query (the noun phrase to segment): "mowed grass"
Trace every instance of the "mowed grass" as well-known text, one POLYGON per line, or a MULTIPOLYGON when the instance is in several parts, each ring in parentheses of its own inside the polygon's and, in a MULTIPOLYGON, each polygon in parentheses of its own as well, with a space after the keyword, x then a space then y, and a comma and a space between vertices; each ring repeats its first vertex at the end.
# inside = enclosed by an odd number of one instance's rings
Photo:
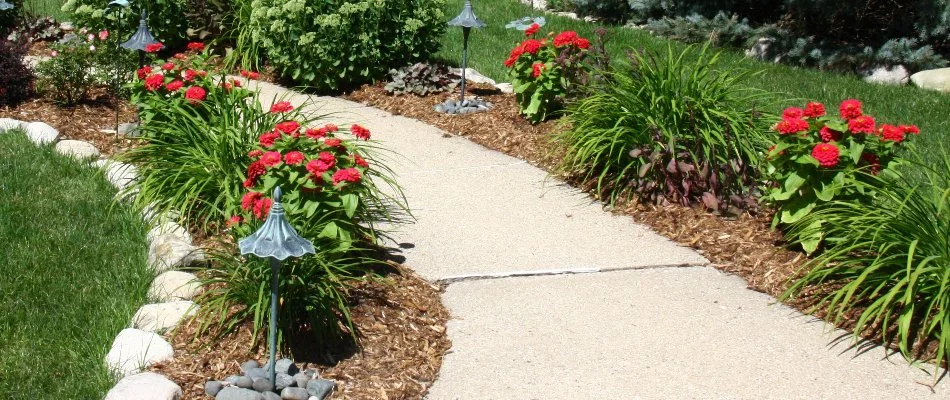
POLYGON ((62 4, 66 1, 62 0, 24 0, 23 5, 23 10, 27 16, 34 17, 44 17, 48 16, 52 17, 58 21, 63 21, 68 20, 67 15, 61 11, 62 4))
MULTIPOLYGON (((762 72, 745 80, 747 85, 774 93, 778 101, 770 111, 779 112, 786 106, 803 106, 805 100, 814 100, 826 103, 829 112, 836 113, 837 105, 843 100, 856 97, 865 104, 865 113, 874 116, 879 123, 917 124, 923 133, 914 140, 923 157, 931 161, 939 160, 940 143, 950 143, 950 95, 911 87, 898 87, 866 83, 857 77, 755 61, 744 57, 738 50, 723 50, 720 66, 722 70, 743 69, 762 72)), ((489 26, 483 29, 474 29, 470 37, 468 65, 499 82, 510 82, 503 63, 512 48, 524 38, 523 32, 503 28, 508 22, 522 17, 543 15, 548 20, 541 33, 575 30, 582 36, 593 39, 595 30, 603 25, 557 16, 552 13, 532 9, 514 0, 473 0, 476 15, 489 26)), ((670 41, 655 37, 644 31, 607 25, 607 50, 615 66, 625 63, 628 50, 649 50, 664 56, 670 41)), ((460 63, 462 44, 461 28, 449 27, 442 41, 443 46, 436 58, 455 65, 460 63)), ((452 18, 461 10, 465 0, 447 0, 446 11, 447 18, 452 18)), ((675 55, 687 45, 673 42, 675 55)))
POLYGON ((116 334, 128 324, 137 307, 145 302, 147 289, 152 276, 147 267, 145 228, 140 218, 125 207, 112 205, 115 189, 95 169, 59 155, 50 146, 36 147, 20 131, 0 132, 0 394, 8 399, 101 399, 114 382, 104 364, 104 359, 116 334))

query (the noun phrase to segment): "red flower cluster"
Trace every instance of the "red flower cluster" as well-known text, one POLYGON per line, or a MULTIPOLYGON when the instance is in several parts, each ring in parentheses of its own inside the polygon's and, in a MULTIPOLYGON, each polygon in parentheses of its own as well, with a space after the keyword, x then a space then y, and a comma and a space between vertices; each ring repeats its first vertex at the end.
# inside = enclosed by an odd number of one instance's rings
POLYGON ((151 66, 143 66, 136 71, 139 79, 144 79, 150 74, 153 72, 151 66))
POLYGON ((298 132, 300 125, 297 121, 291 120, 290 121, 286 121, 279 123, 275 127, 275 129, 281 132, 288 134, 294 134, 298 132))
POLYGON ((527 39, 512 50, 509 57, 504 63, 506 67, 512 67, 519 57, 525 53, 532 54, 537 54, 543 45, 543 43, 535 39, 527 39))
POLYGON ((811 153, 812 157, 816 159, 822 167, 829 168, 836 166, 839 163, 840 151, 836 145, 828 143, 818 143, 813 149, 811 153))
POLYGON ((263 193, 257 192, 247 192, 242 198, 242 209, 248 211, 252 210, 255 217, 262 220, 266 217, 272 205, 272 201, 270 198, 264 197, 263 193))
POLYGON ((559 34, 554 38, 553 43, 555 47, 559 47, 571 45, 574 45, 581 49, 585 49, 589 48, 590 43, 587 39, 579 37, 575 31, 564 31, 559 34))
POLYGON ((198 86, 192 86, 187 89, 185 93, 185 99, 191 104, 198 104, 206 98, 207 92, 206 90, 198 86))
POLYGON ((268 168, 276 166, 280 164, 282 160, 282 154, 278 151, 266 151, 261 157, 259 161, 263 166, 268 168))
POLYGON ((353 135, 358 138, 364 140, 368 140, 371 136, 371 132, 363 126, 357 124, 353 124, 350 130, 353 135))
POLYGON ((855 133, 863 133, 872 134, 876 132, 875 121, 873 117, 865 115, 860 115, 853 118, 848 121, 848 128, 850 132, 855 133))
POLYGON ((164 76, 160 74, 153 74, 145 78, 144 86, 146 90, 151 91, 155 91, 163 85, 164 81, 164 76))
POLYGON ((814 102, 808 102, 803 112, 804 116, 810 118, 818 118, 824 116, 826 112, 825 107, 822 103, 814 102))
POLYGON ((532 75, 535 79, 536 78, 540 77, 541 73, 542 73, 544 68, 544 64, 536 62, 536 63, 532 64, 532 75))
POLYGON ((145 47, 145 52, 150 53, 155 53, 163 49, 164 47, 163 43, 157 42, 159 43, 155 43, 147 44, 145 47))
POLYGON ((862 107, 862 103, 855 99, 849 99, 842 102, 839 107, 839 113, 841 117, 848 120, 859 117, 863 115, 862 107))
POLYGON ((169 92, 174 92, 179 90, 183 87, 184 83, 182 81, 178 80, 173 80, 173 81, 166 84, 165 87, 169 92))
POLYGON ((900 127, 888 124, 882 124, 879 130, 879 132, 882 141, 890 141, 898 143, 902 142, 905 138, 905 133, 900 127))
POLYGON ((298 151, 289 151, 284 157, 284 162, 290 165, 297 165, 302 164, 305 159, 304 154, 298 151))
POLYGON ((837 131, 831 129, 824 125, 819 131, 819 135, 823 142, 840 141, 844 133, 837 131))
POLYGON ((241 70, 239 73, 242 77, 255 80, 259 79, 259 73, 245 70, 241 70))
POLYGON ((270 109, 270 113, 283 113, 288 112, 293 110, 294 108, 289 101, 281 101, 272 105, 270 109))
POLYGON ((532 25, 528 27, 525 31, 525 36, 529 36, 533 35, 538 32, 539 28, 540 30, 540 25, 536 23, 533 23, 532 25))
POLYGON ((167 63, 163 64, 161 68, 166 71, 171 71, 175 69, 175 64, 171 62, 165 62, 167 63))
POLYGON ((190 51, 198 52, 204 50, 205 46, 205 44, 201 42, 191 42, 187 44, 187 49, 190 51))
POLYGON ((321 152, 318 156, 318 158, 309 162, 306 166, 307 171, 313 175, 318 177, 336 165, 336 157, 331 152, 321 152))
POLYGON ((803 119, 799 117, 792 118, 790 117, 785 117, 776 125, 775 129, 782 134, 792 134, 807 131, 809 128, 809 123, 803 119))
POLYGON ((343 182, 347 182, 356 183, 361 180, 361 176, 359 172, 356 168, 347 168, 345 169, 341 169, 335 172, 332 176, 333 184, 337 185, 343 182))

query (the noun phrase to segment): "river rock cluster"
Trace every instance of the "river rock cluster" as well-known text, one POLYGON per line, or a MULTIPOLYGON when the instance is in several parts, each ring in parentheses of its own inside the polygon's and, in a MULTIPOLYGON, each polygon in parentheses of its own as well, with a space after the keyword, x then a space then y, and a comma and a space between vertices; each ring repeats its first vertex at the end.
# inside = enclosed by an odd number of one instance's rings
POLYGON ((261 366, 256 360, 250 360, 242 364, 240 368, 242 375, 232 375, 221 381, 212 380, 205 383, 205 393, 216 400, 324 400, 330 395, 335 386, 335 381, 321 379, 317 371, 313 369, 301 371, 291 359, 277 359, 275 367, 276 377, 273 383, 268 377, 269 361, 261 366))
POLYGON ((448 99, 442 103, 436 105, 433 109, 437 112, 449 114, 464 114, 476 112, 487 111, 493 105, 490 103, 477 97, 475 98, 462 101, 452 98, 448 99))

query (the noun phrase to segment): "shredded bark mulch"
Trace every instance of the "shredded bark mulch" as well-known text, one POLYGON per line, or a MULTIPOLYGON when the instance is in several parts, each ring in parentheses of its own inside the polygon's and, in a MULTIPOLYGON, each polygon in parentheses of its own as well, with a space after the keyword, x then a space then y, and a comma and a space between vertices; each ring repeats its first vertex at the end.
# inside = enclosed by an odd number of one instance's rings
MULTIPOLYGON (((361 338, 358 349, 342 347, 343 354, 321 354, 316 361, 308 359, 308 355, 294 355, 300 369, 317 368, 322 378, 338 381, 332 399, 421 399, 437 376, 443 355, 451 347, 444 330, 449 314, 440 301, 440 288, 431 284, 403 266, 393 265, 396 270, 384 278, 359 283, 350 293, 352 318, 361 338), (339 359, 334 363, 327 363, 325 359, 339 359)), ((184 399, 205 399, 204 384, 209 380, 221 380, 231 375, 240 375, 239 365, 245 361, 254 359, 262 363, 267 359, 266 346, 251 347, 251 325, 243 325, 233 333, 218 340, 205 336, 195 336, 198 321, 193 320, 178 329, 170 338, 176 355, 173 360, 152 366, 151 370, 164 374, 180 385, 185 393, 184 399)))

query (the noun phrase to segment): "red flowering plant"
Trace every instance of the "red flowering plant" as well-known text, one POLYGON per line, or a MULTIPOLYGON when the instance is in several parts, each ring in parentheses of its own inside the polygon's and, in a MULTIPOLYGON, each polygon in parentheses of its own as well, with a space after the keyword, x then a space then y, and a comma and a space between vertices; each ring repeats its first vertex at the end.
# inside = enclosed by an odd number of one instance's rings
MULTIPOLYGON (((874 193, 856 191, 864 185, 845 185, 849 182, 862 177, 861 171, 874 175, 890 172, 898 161, 897 148, 906 145, 909 138, 920 133, 915 125, 878 124, 874 117, 865 114, 860 100, 850 99, 840 103, 836 115, 829 114, 822 103, 808 102, 804 108, 790 107, 784 110, 781 120, 774 125, 778 140, 768 151, 766 158, 767 177, 774 185, 762 199, 777 206, 778 210, 773 220, 773 227, 783 224, 793 224, 801 220, 821 203, 835 200, 858 201, 869 201, 874 193)), ((794 231, 807 236, 794 238, 811 254, 821 241, 821 220, 815 220, 809 229, 794 231)))
POLYGON ((258 137, 258 142, 247 155, 249 161, 243 186, 246 190, 239 203, 231 207, 227 224, 240 235, 251 234, 265 219, 272 203, 271 196, 275 187, 280 186, 284 194, 281 200, 289 220, 293 222, 299 233, 324 248, 331 247, 341 250, 346 250, 361 242, 375 243, 378 237, 374 224, 383 217, 391 217, 395 212, 391 205, 403 204, 397 198, 386 195, 375 185, 381 181, 396 189, 387 192, 399 193, 387 167, 375 164, 370 156, 374 151, 370 130, 358 124, 341 128, 333 124, 310 127, 289 102, 280 101, 273 104, 268 113, 275 122, 271 128, 258 137), (353 138, 345 138, 339 134, 348 132, 353 138))
POLYGON ((534 37, 540 29, 535 24, 525 31, 526 39, 513 49, 504 64, 507 68, 521 112, 532 123, 540 122, 561 108, 565 96, 573 83, 572 78, 577 76, 577 71, 585 68, 583 63, 590 45, 589 40, 578 36, 575 31, 565 31, 556 35, 552 32, 545 38, 538 39, 534 37))

